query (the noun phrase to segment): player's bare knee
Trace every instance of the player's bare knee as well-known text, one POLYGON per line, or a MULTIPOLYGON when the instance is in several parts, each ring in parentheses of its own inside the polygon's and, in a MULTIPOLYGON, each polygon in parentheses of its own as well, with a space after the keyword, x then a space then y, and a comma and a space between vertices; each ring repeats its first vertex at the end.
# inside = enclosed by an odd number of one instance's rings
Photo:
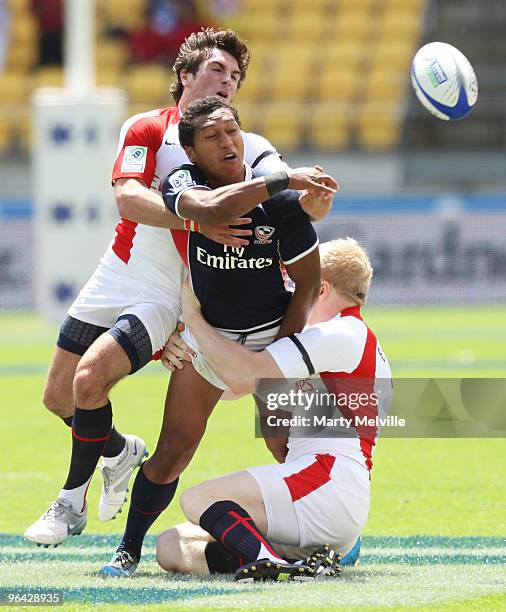
POLYGON ((215 485, 215 481, 211 480, 192 487, 184 491, 180 499, 181 508, 187 519, 194 524, 199 525, 200 518, 205 511, 215 502, 225 499, 235 499, 227 495, 222 491, 215 485))
POLYGON ((180 506, 186 518, 194 524, 198 525, 200 517, 202 513, 202 496, 201 487, 198 485, 186 490, 182 493, 180 500, 180 506))
POLYGON ((48 381, 44 389, 42 400, 44 406, 51 412, 57 416, 64 418, 70 415, 73 404, 73 399, 71 393, 69 397, 64 397, 61 390, 57 385, 48 381))
POLYGON ((51 412, 58 414, 59 410, 59 404, 57 396, 55 389, 52 385, 47 384, 44 389, 43 394, 42 401, 45 407, 51 412))
POLYGON ((177 561, 180 557, 180 549, 181 545, 180 540, 180 534, 176 528, 172 528, 163 532, 158 538, 156 544, 156 560, 161 567, 167 571, 177 572, 182 571, 177 561))
POLYGON ((96 407, 96 403, 102 403, 105 394, 107 396, 107 388, 104 379, 100 372, 100 368, 91 364, 87 364, 78 368, 74 377, 73 386, 73 393, 76 404, 79 408, 96 407))

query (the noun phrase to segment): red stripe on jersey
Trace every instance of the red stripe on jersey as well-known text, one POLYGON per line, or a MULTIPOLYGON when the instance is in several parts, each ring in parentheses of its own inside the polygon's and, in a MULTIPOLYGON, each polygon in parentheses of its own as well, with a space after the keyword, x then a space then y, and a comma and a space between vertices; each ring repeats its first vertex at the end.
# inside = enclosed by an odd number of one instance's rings
POLYGON ((370 438, 360 437, 360 444, 363 456, 364 456, 366 466, 369 472, 371 471, 373 466, 372 455, 372 451, 375 444, 375 438, 370 438))
POLYGON ((189 236, 190 232, 186 230, 171 230, 172 237, 177 250, 183 262, 187 268, 189 267, 188 262, 188 248, 189 236))
POLYGON ((120 178, 134 178, 142 180, 147 187, 151 187, 156 167, 156 155, 163 142, 163 138, 168 126, 179 121, 180 116, 178 107, 170 107, 134 116, 125 122, 121 131, 117 156, 113 167, 112 178, 113 183, 120 178), (127 146, 147 147, 147 153, 143 171, 122 170, 125 150, 127 146))
POLYGON ((335 462, 335 457, 329 454, 317 454, 315 462, 298 472, 283 478, 289 489, 291 494, 292 500, 294 502, 306 496, 320 487, 330 481, 330 473, 335 462))
POLYGON ((131 254, 131 250, 133 245, 133 241, 138 223, 122 218, 115 228, 115 237, 112 249, 117 256, 126 264, 128 264, 131 254))
POLYGON ((158 350, 152 355, 152 360, 157 361, 155 360, 160 360, 163 352, 163 348, 158 350))
MULTIPOLYGON (((345 392, 366 393, 370 396, 374 391, 374 383, 376 372, 377 339, 373 332, 367 327, 367 335, 362 358, 356 369, 350 373, 344 372, 322 372, 320 376, 329 392, 337 394, 345 392), (358 379, 355 383, 349 379, 358 379), (346 379, 350 382, 341 382, 346 379)), ((372 470, 372 451, 377 433, 376 426, 363 425, 357 428, 362 453, 368 470, 372 470)), ((374 418, 378 415, 377 406, 370 404, 360 407, 359 411, 354 411, 345 406, 339 406, 339 409, 345 418, 352 419, 356 416, 374 418)), ((357 306, 344 309, 341 313, 341 317, 352 316, 361 320, 360 308, 357 306)))

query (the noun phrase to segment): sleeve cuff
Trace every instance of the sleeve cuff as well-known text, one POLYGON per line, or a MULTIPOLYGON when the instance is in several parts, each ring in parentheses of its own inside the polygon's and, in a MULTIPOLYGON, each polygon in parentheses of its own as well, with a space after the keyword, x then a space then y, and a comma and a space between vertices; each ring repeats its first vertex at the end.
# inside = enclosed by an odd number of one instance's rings
POLYGON ((201 185, 193 185, 183 189, 177 194, 174 205, 175 209, 175 214, 182 219, 187 219, 188 217, 183 216, 179 211, 179 200, 182 194, 189 190, 198 188, 200 190, 211 190, 209 187, 201 185))
POLYGON ((309 377, 308 369, 302 358, 301 354, 293 342, 288 338, 283 338, 265 348, 270 354, 283 374, 284 378, 290 378, 309 377))
POLYGON ((319 243, 319 241, 317 237, 316 241, 310 248, 289 260, 283 260, 284 265, 289 265, 294 263, 301 259, 308 254, 318 247, 319 243))

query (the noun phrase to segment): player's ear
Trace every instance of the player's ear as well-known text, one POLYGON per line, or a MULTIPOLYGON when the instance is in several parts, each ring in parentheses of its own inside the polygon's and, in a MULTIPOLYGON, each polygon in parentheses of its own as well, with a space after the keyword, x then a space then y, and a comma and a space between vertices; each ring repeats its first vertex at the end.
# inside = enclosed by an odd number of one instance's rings
POLYGON ((326 280, 322 279, 321 282, 320 290, 319 299, 322 300, 327 298, 330 292, 331 288, 330 283, 326 280))
POLYGON ((187 86, 193 79, 193 74, 187 70, 186 69, 182 69, 179 76, 180 76, 181 84, 182 82, 183 86, 187 86))

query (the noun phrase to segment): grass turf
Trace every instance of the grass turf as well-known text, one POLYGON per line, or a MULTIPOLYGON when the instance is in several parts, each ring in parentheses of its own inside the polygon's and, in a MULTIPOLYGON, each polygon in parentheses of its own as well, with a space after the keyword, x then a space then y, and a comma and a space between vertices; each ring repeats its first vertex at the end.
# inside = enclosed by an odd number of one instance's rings
MULTIPOLYGON (((504 609, 504 563, 505 510, 504 499, 504 440, 384 439, 378 444, 372 487, 372 509, 366 529, 362 567, 348 571, 341 580, 310 585, 271 585, 240 587, 226 580, 170 579, 158 570, 153 558, 153 538, 149 538, 145 558, 135 579, 126 583, 103 584, 93 573, 107 559, 124 524, 124 515, 112 523, 99 523, 94 507, 99 497, 100 480, 95 478, 89 493, 90 513, 87 534, 105 534, 108 539, 96 549, 82 535, 84 547, 78 545, 79 537, 53 551, 41 551, 18 540, 0 539, 0 587, 20 585, 61 587, 67 592, 65 609, 81 609, 99 604, 118 610, 146 604, 148 609, 197 607, 201 609, 284 609, 310 607, 314 609, 368 609, 495 610, 504 609), (381 540, 379 536, 403 538, 398 540, 381 540), (437 542, 427 536, 441 536, 437 542)), ((30 315, 0 316, 0 377, 3 405, 3 426, 0 431, 0 446, 4 450, 0 476, 0 533, 18 535, 45 510, 65 478, 70 442, 67 429, 41 407, 40 394, 56 331, 30 315)), ((397 376, 503 376, 506 364, 506 314, 503 308, 438 308, 368 309, 366 318, 379 337, 397 376)), ((214 413, 201 448, 183 476, 180 489, 208 478, 251 465, 271 461, 260 440, 254 440, 254 421, 250 399, 220 404, 214 413)), ((163 369, 155 364, 122 383, 112 392, 117 428, 144 436, 152 449, 156 440, 167 379, 163 369)), ((152 529, 155 533, 183 519, 177 503, 173 503, 152 529)))

